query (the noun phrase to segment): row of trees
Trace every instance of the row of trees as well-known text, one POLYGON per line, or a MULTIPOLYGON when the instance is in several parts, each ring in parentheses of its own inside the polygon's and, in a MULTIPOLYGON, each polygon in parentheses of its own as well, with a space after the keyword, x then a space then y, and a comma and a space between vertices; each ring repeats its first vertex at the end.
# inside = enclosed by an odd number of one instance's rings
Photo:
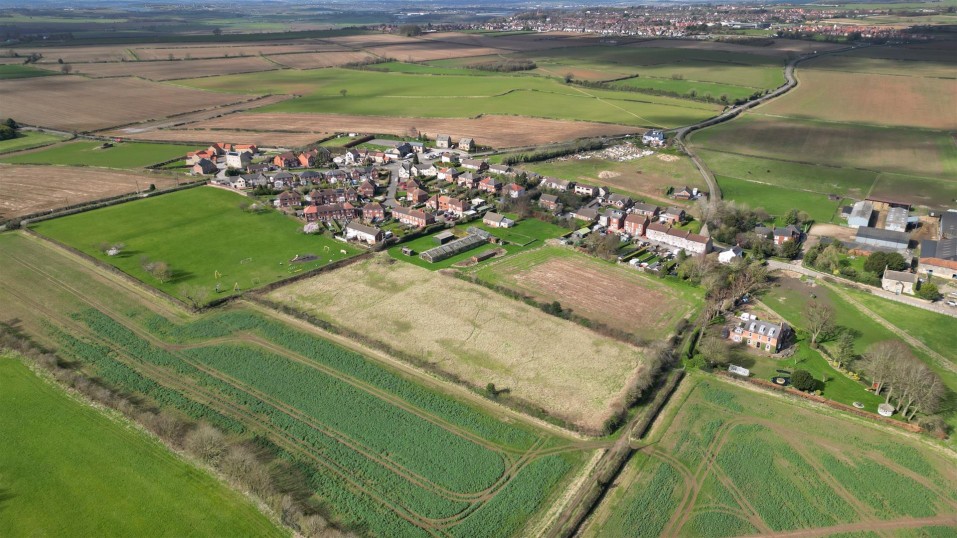
POLYGON ((16 138, 18 135, 20 126, 16 121, 11 118, 7 118, 0 126, 0 140, 6 140, 16 138))
POLYGON ((872 380, 875 394, 884 394, 886 403, 896 400, 898 411, 908 420, 913 420, 918 413, 929 415, 939 411, 947 394, 947 390, 940 377, 914 355, 908 346, 899 341, 885 341, 876 343, 869 348, 861 360, 861 370, 872 380))

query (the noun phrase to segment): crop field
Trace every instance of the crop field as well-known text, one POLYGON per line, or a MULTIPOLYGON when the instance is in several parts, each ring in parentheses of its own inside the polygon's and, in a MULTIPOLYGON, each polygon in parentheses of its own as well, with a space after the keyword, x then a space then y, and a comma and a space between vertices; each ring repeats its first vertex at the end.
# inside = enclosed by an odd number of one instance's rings
POLYGON ((509 395, 542 408, 551 414, 591 431, 599 431, 614 399, 618 398, 626 380, 642 363, 641 349, 601 337, 580 326, 549 315, 523 303, 509 299, 479 286, 379 255, 338 270, 270 292, 269 297, 312 316, 364 335, 372 341, 382 342, 413 359, 424 362, 475 387, 484 389, 488 382, 509 391, 509 395))
POLYGON ((329 52, 303 53, 286 54, 270 56, 269 59, 273 62, 296 69, 312 69, 339 66, 351 63, 355 63, 369 60, 375 58, 366 52, 352 51, 331 51, 329 52))
POLYGON ((1 165, 0 170, 0 191, 3 195, 0 199, 0 218, 6 219, 113 196, 147 189, 152 183, 159 189, 168 188, 176 185, 176 178, 157 174, 149 176, 117 171, 86 168, 53 168, 46 166, 16 165, 1 165))
POLYGON ((106 527, 115 535, 231 535, 284 536, 252 503, 202 470, 181 460, 148 436, 81 403, 50 383, 42 380, 17 359, 0 354, 0 377, 4 380, 0 395, 0 465, 3 469, 3 499, 4 517, 0 519, 0 534, 7 536, 102 535, 106 527))
MULTIPOLYGON (((252 57, 207 59, 183 61, 152 61, 72 64, 72 73, 95 78, 120 77, 127 76, 138 77, 158 81, 207 76, 254 72, 278 69, 277 65, 257 56, 252 57)), ((59 70, 57 64, 41 64, 41 66, 59 70)))
POLYGON ((0 80, 30 78, 53 75, 54 73, 41 69, 25 65, 0 65, 0 80))
POLYGON ((815 51, 820 52, 840 48, 844 45, 802 40, 784 39, 776 39, 770 42, 764 42, 759 46, 728 42, 719 42, 695 40, 665 39, 641 41, 628 46, 638 48, 665 48, 716 51, 783 58, 795 57, 815 51))
POLYGON ((322 41, 314 41, 310 40, 298 42, 254 42, 223 44, 208 43, 192 45, 160 46, 141 46, 131 49, 139 60, 168 60, 171 55, 174 59, 181 60, 186 58, 197 59, 219 59, 231 57, 250 57, 267 56, 296 53, 339 51, 346 50, 342 46, 322 41))
POLYGON ((616 266, 569 249, 558 247, 543 247, 484 265, 475 272, 476 277, 493 284, 504 286, 534 297, 542 303, 556 301, 576 314, 625 332, 653 341, 671 333, 679 320, 693 315, 700 301, 694 289, 643 274, 629 267, 616 266))
POLYGON ((439 383, 400 374, 350 350, 286 324, 269 314, 239 306, 193 318, 149 299, 107 274, 72 261, 72 257, 21 234, 4 234, 0 239, 11 267, 0 275, 0 297, 17 299, 3 317, 17 316, 24 326, 106 382, 241 436, 256 436, 280 450, 310 482, 335 521, 381 536, 516 536, 554 497, 588 452, 574 441, 534 428, 525 420, 503 420, 486 412, 480 398, 454 398, 443 392, 439 383), (56 321, 54 329, 43 319, 56 321))
POLYGON ((210 187, 200 187, 42 222, 33 227, 36 231, 112 265, 147 284, 181 299, 188 293, 202 293, 206 298, 201 303, 286 278, 356 254, 355 248, 323 236, 308 236, 301 233, 302 222, 271 209, 260 214, 243 211, 239 206, 246 198, 238 194, 210 187), (144 256, 153 261, 167 262, 172 274, 164 282, 146 272, 141 265, 144 256), (104 243, 125 243, 125 250, 112 258, 100 252, 97 245, 104 243), (288 263, 295 255, 317 255, 317 260, 300 264, 288 263))
POLYGON ((90 79, 72 76, 44 77, 0 81, 0 117, 15 117, 20 123, 73 131, 90 131, 220 106, 245 100, 235 96, 200 91, 131 78, 113 79, 90 79), (69 114, 65 113, 64 104, 69 102, 69 114))
POLYGON ((37 131, 21 130, 16 138, 0 141, 0 154, 2 154, 29 149, 63 140, 63 136, 37 131))
POLYGON ((607 124, 579 121, 567 121, 511 116, 483 115, 479 118, 457 119, 444 119, 415 117, 405 118, 382 116, 348 115, 317 113, 243 113, 196 123, 196 127, 216 130, 233 128, 254 131, 266 136, 273 136, 268 127, 275 126, 283 132, 312 133, 318 138, 327 133, 327 129, 339 132, 350 132, 405 135, 411 127, 434 139, 438 133, 453 133, 457 136, 473 137, 478 145, 500 148, 529 146, 602 135, 631 134, 643 130, 632 126, 607 124))
POLYGON ((748 391, 725 380, 692 376, 681 398, 672 400, 658 428, 628 464, 610 493, 584 528, 583 536, 696 536, 723 537, 793 532, 795 536, 824 536, 878 530, 891 533, 936 526, 944 531, 957 525, 957 470, 952 454, 926 449, 916 440, 900 433, 889 433, 870 424, 763 393, 748 391))
MULTIPOLYGON (((178 158, 185 159, 187 152, 196 148, 184 145, 136 143, 118 143, 108 148, 101 148, 102 142, 76 141, 57 145, 31 152, 0 158, 0 162, 11 164, 36 164, 78 166, 90 166, 123 169, 137 169, 178 158)), ((55 169, 51 169, 51 173, 56 173, 55 169)))

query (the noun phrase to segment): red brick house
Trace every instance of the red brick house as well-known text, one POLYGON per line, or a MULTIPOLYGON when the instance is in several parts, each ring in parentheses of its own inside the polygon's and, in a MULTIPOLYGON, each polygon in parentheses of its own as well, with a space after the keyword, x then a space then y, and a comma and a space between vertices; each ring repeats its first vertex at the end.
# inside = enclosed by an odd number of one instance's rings
POLYGON ((432 214, 421 211, 399 206, 393 209, 392 214, 395 219, 401 223, 416 227, 423 227, 434 222, 434 217, 432 214))
POLYGON ((368 180, 364 180, 359 186, 358 189, 358 193, 363 196, 369 198, 375 196, 376 188, 374 183, 368 180))
POLYGON ((277 207, 282 208, 296 207, 302 205, 302 197, 299 192, 290 190, 291 191, 284 191, 280 193, 277 199, 276 204, 277 207))
POLYGON ((201 159, 193 165, 191 170, 193 174, 204 175, 217 173, 218 169, 215 163, 208 159, 201 159))
POLYGON ((304 211, 304 217, 309 222, 317 221, 326 222, 334 220, 346 220, 356 218, 356 208, 351 204, 347 202, 342 204, 336 203, 332 204, 314 205, 307 206, 304 211))
POLYGON ((316 166, 319 154, 318 150, 315 149, 308 152, 301 153, 298 157, 299 166, 309 168, 316 166))
POLYGON ((550 211, 554 211, 558 209, 561 204, 560 204, 558 196, 549 194, 542 194, 538 201, 539 206, 550 211))
POLYGON ((293 168, 299 166, 299 161, 297 157, 291 152, 287 152, 277 155, 273 159, 273 165, 282 168, 293 168))
POLYGON ((631 236, 636 237, 645 235, 646 229, 649 223, 649 219, 648 216, 636 213, 630 213, 625 218, 623 228, 624 232, 631 236))
POLYGON ((407 199, 410 203, 415 204, 422 203, 429 199, 428 193, 420 188, 417 188, 407 193, 407 199))
POLYGON ((502 183, 496 179, 491 177, 486 177, 479 182, 478 187, 480 191, 488 192, 494 194, 498 193, 502 188, 502 183))
POLYGON ((444 195, 439 196, 434 196, 428 201, 427 205, 440 212, 444 212, 449 211, 460 216, 470 209, 470 204, 468 201, 444 195))
POLYGON ((385 219, 385 209, 381 204, 373 202, 365 205, 362 209, 362 218, 367 221, 380 221, 385 219))

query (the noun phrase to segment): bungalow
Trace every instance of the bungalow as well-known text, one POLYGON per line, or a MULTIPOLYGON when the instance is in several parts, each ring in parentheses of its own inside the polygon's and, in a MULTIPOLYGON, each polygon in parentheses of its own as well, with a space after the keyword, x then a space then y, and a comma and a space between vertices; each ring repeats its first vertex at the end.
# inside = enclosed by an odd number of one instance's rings
POLYGON ((607 203, 619 209, 625 209, 629 207, 633 204, 633 200, 629 197, 621 194, 614 193, 607 196, 607 203))
POLYGON ((230 152, 226 154, 225 160, 226 168, 243 169, 251 163, 251 154, 247 152, 230 152))
POLYGON ((659 221, 670 225, 679 224, 685 220, 686 214, 684 210, 680 208, 672 206, 667 209, 659 215, 659 221))
POLYGON ((193 174, 200 175, 205 175, 217 173, 218 169, 217 165, 208 159, 201 159, 193 165, 191 170, 193 174))
POLYGON ((407 193, 407 200, 412 204, 417 204, 425 202, 429 197, 428 193, 424 190, 420 188, 415 189, 407 193))
POLYGON ((588 207, 583 206, 571 212, 571 216, 576 219, 584 221, 590 223, 596 221, 598 218, 598 213, 595 209, 588 207))
POLYGON ((782 348, 790 329, 786 323, 776 324, 758 320, 749 315, 749 319, 740 321, 737 326, 729 332, 729 338, 737 343, 746 342, 749 347, 762 348, 766 351, 777 352, 782 348))
POLYGON ((551 177, 544 177, 539 185, 543 188, 564 192, 574 188, 575 184, 574 182, 551 177))
POLYGON ((457 153, 448 152, 444 152, 441 156, 440 160, 443 163, 449 164, 458 165, 460 160, 457 153))
POLYGON ((381 242, 384 238, 384 234, 382 230, 373 226, 369 226, 359 223, 353 221, 348 224, 345 229, 345 235, 347 239, 365 242, 371 245, 381 242))
POLYGON ((624 232, 633 237, 637 237, 645 235, 649 220, 648 216, 635 213, 630 213, 625 217, 623 227, 624 232))
POLYGON ((526 194, 526 189, 522 186, 518 184, 514 183, 510 183, 505 186, 505 193, 511 198, 518 198, 526 194))
POLYGON ((482 171, 488 168, 488 164, 485 160, 471 159, 463 159, 461 162, 461 166, 467 170, 482 171))
POLYGON ((510 175, 514 172, 510 166, 503 164, 490 164, 487 171, 492 174, 505 175, 510 175))
POLYGON ((932 240, 922 240, 920 246, 920 254, 918 271, 926 275, 949 279, 957 279, 957 238, 952 239, 932 240))
POLYGON ((364 197, 370 198, 375 196, 376 190, 375 184, 369 180, 365 180, 359 185, 358 189, 358 193, 364 197))
POLYGON ((346 202, 341 204, 338 203, 307 206, 304 211, 304 216, 307 221, 312 222, 316 221, 327 222, 334 220, 349 220, 356 217, 356 208, 350 203, 346 202))
POLYGON ((500 228, 508 228, 514 225, 515 221, 501 214, 493 212, 487 212, 483 218, 483 223, 491 227, 500 228))
POLYGON ((296 207, 302 205, 302 196, 296 191, 282 191, 276 200, 275 207, 283 208, 296 207))
POLYGON ((658 147, 664 145, 666 138, 664 132, 661 130, 648 130, 642 137, 642 143, 649 146, 658 147))
POLYGON ((659 211, 659 207, 653 204, 643 203, 636 203, 632 208, 632 212, 639 215, 649 216, 647 217, 653 218, 657 217, 659 211))
POLYGON ((882 289, 892 292, 898 295, 902 294, 913 295, 918 281, 918 277, 915 273, 894 271, 885 269, 882 279, 882 289))
POLYGON ((452 138, 448 135, 440 134, 436 136, 436 147, 438 148, 447 149, 452 147, 452 138))
POLYGON ((697 189, 691 189, 685 186, 678 189, 675 189, 672 195, 675 199, 686 200, 691 200, 697 196, 697 189))
POLYGON ((494 194, 498 193, 502 188, 502 183, 496 179, 492 177, 486 177, 479 182, 478 187, 480 191, 488 192, 494 194))
POLYGON ((246 170, 249 173, 260 173, 268 171, 271 169, 271 165, 265 162, 261 163, 251 164, 247 165, 246 170))
POLYGON ((694 254, 706 254, 712 250, 712 242, 710 238, 682 230, 677 230, 663 224, 657 223, 652 223, 647 226, 646 231, 646 236, 650 239, 676 248, 694 254))
POLYGON ((584 184, 575 184, 573 188, 575 193, 579 195, 588 197, 597 195, 599 188, 596 186, 588 185, 584 184))
POLYGON ((801 237, 801 232, 795 225, 789 225, 783 228, 779 227, 774 228, 772 233, 775 246, 776 245, 783 245, 786 241, 791 240, 799 241, 801 237))
POLYGON ((273 165, 282 168, 293 168, 299 166, 299 161, 297 157, 291 152, 285 152, 275 156, 272 161, 273 165))
POLYGON ((558 196, 549 194, 542 194, 538 201, 539 206, 545 209, 550 211, 554 211, 558 210, 561 204, 560 204, 558 196))
POLYGON ((373 202, 365 205, 362 209, 362 219, 371 222, 385 220, 385 209, 381 204, 373 202))
POLYGON ((458 144, 458 148, 465 151, 470 152, 474 151, 476 147, 475 141, 471 138, 465 137, 466 138, 461 138, 458 144))
POLYGON ((393 209, 392 213, 393 217, 401 223, 404 224, 416 227, 423 227, 434 222, 434 218, 432 214, 419 210, 410 209, 402 206, 398 206, 393 209))

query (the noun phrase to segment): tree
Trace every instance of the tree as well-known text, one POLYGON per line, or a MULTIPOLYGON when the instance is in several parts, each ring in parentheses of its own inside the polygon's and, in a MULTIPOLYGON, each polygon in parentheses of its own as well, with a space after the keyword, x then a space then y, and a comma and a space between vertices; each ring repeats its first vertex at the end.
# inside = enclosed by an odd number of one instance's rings
POLYGON ((564 82, 567 84, 572 83, 574 79, 574 75, 571 73, 566 73, 564 76, 564 82))
MULTIPOLYGON (((875 394, 881 394, 885 387, 895 377, 895 370, 899 360, 912 355, 910 349, 900 341, 891 340, 874 343, 864 352, 862 363, 862 370, 870 379, 873 385, 875 394)), ((886 402, 891 398, 889 393, 886 402)))
POLYGON ((70 74, 72 71, 72 66, 68 64, 63 64, 60 69, 60 71, 64 74, 70 74))
POLYGON ((941 298, 942 296, 936 285, 930 282, 923 282, 920 286, 916 294, 920 298, 931 301, 935 301, 941 298))
POLYGON ((901 254, 897 253, 875 252, 867 257, 864 264, 864 270, 873 273, 879 277, 883 275, 885 268, 896 271, 904 270, 908 268, 908 264, 901 254))
POLYGON ((795 388, 802 391, 808 391, 812 390, 817 386, 817 382, 807 370, 797 369, 793 371, 791 378, 791 385, 795 388))
POLYGON ((840 333, 837 340, 836 358, 839 364, 843 366, 849 364, 855 358, 854 341, 854 336, 849 331, 845 330, 840 333))
POLYGON ((222 433, 208 424, 202 423, 194 430, 187 435, 185 441, 185 446, 187 449, 205 462, 211 465, 216 465, 224 454, 226 446, 225 439, 222 433))
POLYGON ((789 225, 798 225, 800 221, 799 218, 799 209, 793 208, 786 212, 784 218, 784 222, 789 225))
POLYGON ((218 36, 222 34, 222 29, 218 27, 217 27, 212 30, 212 34, 218 36))
POLYGON ((789 239, 779 246, 779 252, 782 257, 789 259, 796 259, 800 254, 801 250, 801 246, 800 242, 793 239, 789 239))
POLYGON ((190 304, 194 308, 199 308, 207 302, 210 295, 209 289, 204 286, 196 285, 187 285, 185 284, 180 287, 180 293, 190 304))
POLYGON ((348 91, 347 89, 341 89, 339 92, 342 97, 344 97, 347 95, 348 91))
POLYGON ((804 310, 804 315, 806 328, 811 337, 811 343, 812 347, 816 347, 819 342, 827 337, 833 328, 834 318, 834 310, 832 306, 828 304, 810 300, 804 310))
POLYGON ((424 32, 420 26, 412 24, 406 24, 408 25, 403 25, 398 28, 398 34, 408 37, 412 37, 421 35, 424 32))
POLYGON ((497 396, 498 393, 496 387, 494 383, 488 383, 485 389, 488 396, 493 397, 497 396))
POLYGON ((699 351, 710 364, 714 366, 721 365, 726 365, 730 363, 732 359, 731 349, 726 341, 715 335, 707 335, 702 340, 697 347, 699 351))

